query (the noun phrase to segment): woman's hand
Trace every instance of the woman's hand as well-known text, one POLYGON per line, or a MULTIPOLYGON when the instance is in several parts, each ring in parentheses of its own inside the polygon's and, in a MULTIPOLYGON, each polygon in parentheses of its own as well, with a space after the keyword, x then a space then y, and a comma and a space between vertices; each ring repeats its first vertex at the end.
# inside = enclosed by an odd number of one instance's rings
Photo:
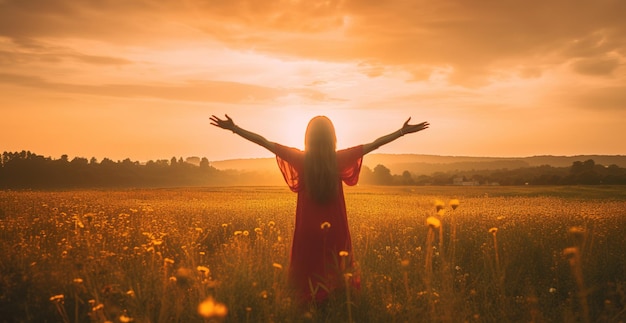
POLYGON ((410 133, 414 133, 428 128, 429 127, 429 123, 427 122, 423 122, 419 124, 412 125, 408 124, 411 119, 411 117, 409 117, 400 130, 401 135, 404 135, 410 133))
POLYGON ((221 119, 214 115, 213 114, 210 118, 211 122, 211 125, 213 125, 223 129, 230 130, 234 132, 236 127, 232 119, 227 115, 225 120, 221 119))

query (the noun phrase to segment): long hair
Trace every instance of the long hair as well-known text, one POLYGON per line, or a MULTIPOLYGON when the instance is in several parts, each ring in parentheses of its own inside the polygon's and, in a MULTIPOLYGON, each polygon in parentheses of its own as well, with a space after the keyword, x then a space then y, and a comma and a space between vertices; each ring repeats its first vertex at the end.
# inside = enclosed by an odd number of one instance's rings
POLYGON ((336 197, 340 185, 337 165, 336 152, 336 138, 334 126, 330 120, 324 116, 318 116, 311 119, 306 130, 305 141, 304 177, 306 190, 310 197, 315 201, 322 204, 329 202, 336 197))

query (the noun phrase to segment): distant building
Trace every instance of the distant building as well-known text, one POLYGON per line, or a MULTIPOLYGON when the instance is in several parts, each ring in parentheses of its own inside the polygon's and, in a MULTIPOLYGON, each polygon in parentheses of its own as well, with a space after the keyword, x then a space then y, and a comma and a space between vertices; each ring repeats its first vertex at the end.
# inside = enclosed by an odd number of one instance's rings
POLYGON ((462 186, 477 186, 481 184, 477 181, 468 181, 464 179, 466 178, 460 177, 457 177, 453 178, 453 185, 462 186))

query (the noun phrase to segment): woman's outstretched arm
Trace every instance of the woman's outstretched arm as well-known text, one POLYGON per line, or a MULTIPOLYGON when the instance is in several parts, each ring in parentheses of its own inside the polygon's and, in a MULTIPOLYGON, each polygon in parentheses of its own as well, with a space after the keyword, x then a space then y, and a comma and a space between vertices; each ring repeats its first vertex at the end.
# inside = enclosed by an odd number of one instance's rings
POLYGON ((210 119, 212 125, 223 129, 230 130, 234 133, 242 137, 267 149, 275 154, 275 143, 267 140, 262 136, 252 132, 244 129, 234 124, 233 120, 226 114, 226 119, 221 119, 214 115, 212 115, 210 119))
POLYGON ((429 122, 423 122, 419 124, 409 125, 410 117, 403 125, 400 129, 387 135, 381 137, 377 139, 370 143, 363 145, 364 154, 367 154, 383 145, 391 142, 409 133, 413 133, 429 128, 429 122))

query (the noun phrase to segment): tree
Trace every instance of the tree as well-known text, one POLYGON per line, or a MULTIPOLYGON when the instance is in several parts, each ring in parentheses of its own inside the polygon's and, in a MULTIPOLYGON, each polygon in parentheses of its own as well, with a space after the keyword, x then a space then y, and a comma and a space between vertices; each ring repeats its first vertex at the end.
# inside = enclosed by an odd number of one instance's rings
POLYGON ((402 174, 402 185, 414 185, 415 183, 415 182, 412 177, 411 173, 407 170, 405 170, 402 174))
POLYGON ((203 169, 208 168, 210 166, 209 161, 206 157, 203 157, 200 162, 199 165, 200 168, 203 169))
POLYGON ((392 183, 393 179, 390 169, 381 164, 379 164, 374 168, 373 172, 373 176, 374 184, 381 185, 389 185, 392 183))
POLYGON ((595 162, 591 159, 584 162, 577 161, 573 163, 570 169, 571 179, 574 183, 584 184, 588 185, 593 184, 600 184, 602 181, 600 176, 595 170, 595 162))

